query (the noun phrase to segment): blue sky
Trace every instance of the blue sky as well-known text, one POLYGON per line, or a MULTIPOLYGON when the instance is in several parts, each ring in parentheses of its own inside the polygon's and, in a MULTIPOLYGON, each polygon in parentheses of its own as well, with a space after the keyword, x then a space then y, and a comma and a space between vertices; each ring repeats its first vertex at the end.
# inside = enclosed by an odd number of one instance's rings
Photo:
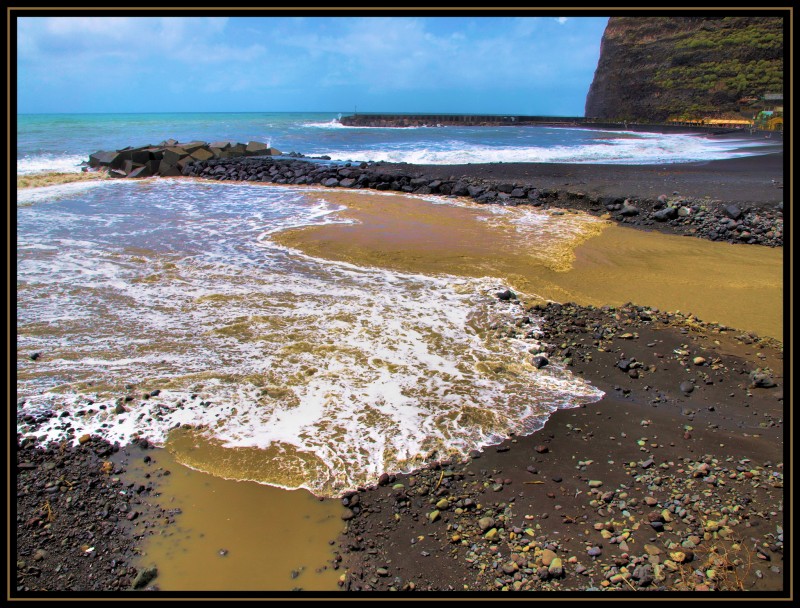
POLYGON ((304 111, 414 112, 583 115, 585 99, 599 58, 600 41, 608 18, 571 16, 566 13, 524 17, 405 17, 342 16, 338 17, 218 17, 170 16, 130 17, 64 16, 21 17, 17 20, 18 112, 23 113, 77 112, 186 112, 304 111))

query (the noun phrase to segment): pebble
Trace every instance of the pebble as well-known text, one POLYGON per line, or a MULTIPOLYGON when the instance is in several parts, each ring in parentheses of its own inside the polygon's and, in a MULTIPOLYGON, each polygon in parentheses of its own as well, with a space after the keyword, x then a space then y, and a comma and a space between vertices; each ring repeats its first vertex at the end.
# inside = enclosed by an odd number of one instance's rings
POLYGON ((484 517, 478 520, 478 525, 481 531, 485 531, 491 528, 495 525, 495 520, 491 517, 484 517))
POLYGON ((549 549, 544 549, 541 556, 541 561, 544 566, 549 566, 556 557, 556 553, 549 549))

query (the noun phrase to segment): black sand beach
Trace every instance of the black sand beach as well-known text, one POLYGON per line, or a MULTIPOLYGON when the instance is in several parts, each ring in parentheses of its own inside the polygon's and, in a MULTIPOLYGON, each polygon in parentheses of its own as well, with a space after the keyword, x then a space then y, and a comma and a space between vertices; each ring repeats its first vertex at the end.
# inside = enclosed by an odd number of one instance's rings
MULTIPOLYGON (((525 591, 595 590, 744 591, 784 597, 789 588, 784 558, 784 356, 782 344, 750 334, 747 327, 724 328, 670 313, 632 306, 596 308, 561 303, 529 311, 543 317, 550 365, 564 365, 607 393, 602 400, 584 407, 557 411, 540 431, 528 437, 515 437, 462 463, 441 463, 410 476, 384 476, 379 486, 344 497, 341 518, 348 523, 331 565, 344 573, 342 590, 482 591, 503 589, 525 591)), ((52 446, 45 451, 19 436, 16 452, 16 591, 27 592, 158 589, 158 580, 131 566, 140 538, 179 516, 138 505, 158 489, 157 475, 139 490, 119 462, 105 465, 113 449, 92 438, 77 448, 52 446), (117 498, 119 490, 133 491, 130 501, 117 498)), ((493 164, 444 167, 376 164, 363 169, 373 175, 418 175, 430 181, 511 183, 553 192, 552 204, 609 213, 606 199, 637 199, 637 205, 675 196, 737 204, 743 215, 769 209, 770 222, 780 221, 782 245, 783 154, 699 164, 651 166, 493 164)), ((638 228, 667 230, 665 223, 635 224, 638 228)), ((26 435, 35 436, 36 421, 31 419, 26 435)), ((498 329, 523 332, 524 326, 498 329)))

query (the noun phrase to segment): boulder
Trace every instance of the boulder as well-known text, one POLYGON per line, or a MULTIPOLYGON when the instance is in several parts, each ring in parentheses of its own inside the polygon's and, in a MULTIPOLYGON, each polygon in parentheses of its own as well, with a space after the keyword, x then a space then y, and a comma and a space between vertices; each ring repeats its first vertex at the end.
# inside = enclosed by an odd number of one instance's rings
POLYGON ((727 205, 723 208, 723 212, 729 217, 735 220, 739 219, 742 214, 742 210, 738 206, 734 204, 729 204, 731 205, 727 205))
POLYGON ((255 142, 251 141, 246 145, 245 152, 247 155, 251 155, 266 154, 269 148, 266 144, 259 142, 255 142))
POLYGON ((99 151, 90 155, 89 164, 92 167, 109 166, 119 154, 117 151, 99 151))
POLYGON ((201 161, 209 160, 214 156, 208 149, 204 148, 198 148, 193 151, 190 155, 194 160, 201 161))
POLYGON ((665 207, 665 208, 658 211, 653 214, 653 218, 657 221, 666 221, 677 218, 678 213, 675 207, 665 207))

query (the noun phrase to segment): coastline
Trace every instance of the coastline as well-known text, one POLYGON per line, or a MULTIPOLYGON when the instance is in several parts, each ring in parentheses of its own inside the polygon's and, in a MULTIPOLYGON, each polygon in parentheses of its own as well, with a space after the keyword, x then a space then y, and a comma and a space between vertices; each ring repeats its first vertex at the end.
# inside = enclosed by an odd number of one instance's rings
POLYGON ((414 165, 380 162, 344 163, 319 163, 320 159, 256 157, 198 161, 185 166, 181 175, 194 178, 298 185, 318 185, 339 189, 370 189, 412 194, 468 197, 480 204, 525 205, 579 210, 636 228, 742 244, 783 246, 783 152, 765 155, 699 163, 656 165, 618 165, 503 163, 464 165, 414 165))
POLYGON ((749 334, 701 324, 684 317, 627 306, 596 308, 551 304, 539 309, 546 319, 544 340, 555 346, 552 363, 561 362, 606 392, 602 400, 579 408, 557 410, 540 431, 528 436, 511 438, 461 463, 442 463, 429 470, 385 479, 384 486, 358 493, 356 512, 339 544, 349 574, 343 585, 347 590, 494 591, 734 591, 777 592, 787 589, 783 562, 783 511, 782 372, 774 373, 775 388, 749 387, 757 358, 759 368, 781 369, 782 352, 772 341, 756 341, 749 334), (623 371, 621 362, 635 363, 623 371), (604 337, 594 340, 600 328, 604 337))
MULTIPOLYGON (((346 590, 455 590, 514 589, 535 591, 603 589, 629 591, 634 589, 787 591, 783 558, 782 524, 783 402, 783 349, 779 343, 748 334, 745 327, 726 331, 675 315, 637 310, 631 307, 578 307, 565 304, 542 308, 553 364, 563 364, 607 392, 601 401, 581 408, 556 411, 537 434, 510 439, 464 464, 453 463, 398 478, 345 498, 347 531, 339 541, 333 564, 347 573, 340 585, 346 590), (748 386, 761 378, 770 378, 777 387, 748 386), (478 521, 491 516, 493 526, 481 531, 478 521), (620 360, 645 364, 621 369, 620 360), (595 324, 607 329, 598 339, 595 324), (680 388, 691 378, 691 393, 680 388), (693 517, 674 515, 682 509, 693 517), (692 573, 702 566, 702 579, 692 573), (707 360, 695 366, 695 356, 707 360)), ((436 180, 526 183, 555 193, 549 204, 607 214, 603 198, 637 198, 637 207, 676 191, 687 198, 711 197, 722 203, 765 209, 782 204, 783 154, 698 164, 661 166, 492 164, 451 166, 369 165, 370 173, 424 179, 421 188, 436 180)), ((48 526, 43 500, 56 486, 58 498, 73 496, 74 487, 57 483, 64 467, 75 467, 76 477, 103 466, 88 450, 99 443, 93 438, 83 446, 34 455, 31 448, 17 449, 18 483, 26 484, 32 500, 18 500, 18 515, 37 541, 17 545, 17 586, 30 589, 92 590, 92 585, 119 583, 102 589, 157 588, 158 580, 135 584, 141 572, 129 565, 135 544, 113 546, 103 555, 124 554, 108 573, 73 589, 53 574, 50 588, 41 586, 43 565, 75 560, 73 546, 58 548, 69 527, 48 526)), ((137 516, 128 520, 129 510, 115 516, 148 531, 174 515, 135 509, 137 516)), ((126 482, 122 465, 97 480, 110 493, 126 482)), ((625 216, 618 221, 635 227, 687 234, 692 226, 633 223, 625 216)), ((137 540, 136 532, 119 528, 116 533, 137 540)), ((93 512, 91 505, 80 512, 79 523, 93 512)), ((100 554, 99 549, 79 558, 87 561, 100 554)), ((82 501, 104 500, 85 492, 82 501)))

